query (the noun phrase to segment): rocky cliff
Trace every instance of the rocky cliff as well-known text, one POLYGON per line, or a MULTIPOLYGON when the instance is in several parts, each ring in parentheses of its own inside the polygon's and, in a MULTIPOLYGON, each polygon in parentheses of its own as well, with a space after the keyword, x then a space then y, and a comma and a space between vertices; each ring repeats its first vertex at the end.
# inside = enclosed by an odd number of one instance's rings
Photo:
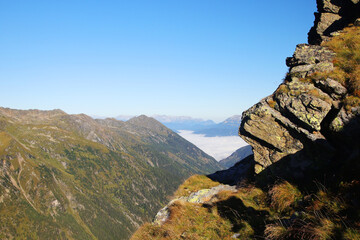
POLYGON ((318 12, 315 13, 315 20, 314 25, 309 32, 308 37, 309 44, 314 44, 319 45, 324 40, 328 39, 335 32, 342 29, 346 26, 355 21, 359 16, 360 9, 359 0, 317 0, 317 6, 318 12))
POLYGON ((315 173, 341 155, 343 161, 358 155, 357 150, 359 146, 350 140, 359 138, 359 122, 360 106, 355 103, 358 99, 359 75, 358 68, 359 44, 355 38, 357 34, 354 26, 350 29, 344 29, 345 25, 355 22, 360 15, 359 6, 359 1, 333 1, 324 0, 318 1, 318 11, 314 26, 309 33, 309 44, 299 44, 292 57, 287 58, 286 61, 289 71, 284 81, 272 95, 265 98, 243 113, 241 125, 239 131, 240 136, 253 147, 255 164, 255 173, 258 174, 267 168, 277 176, 283 176, 287 173, 296 179, 304 179, 309 172, 315 173))

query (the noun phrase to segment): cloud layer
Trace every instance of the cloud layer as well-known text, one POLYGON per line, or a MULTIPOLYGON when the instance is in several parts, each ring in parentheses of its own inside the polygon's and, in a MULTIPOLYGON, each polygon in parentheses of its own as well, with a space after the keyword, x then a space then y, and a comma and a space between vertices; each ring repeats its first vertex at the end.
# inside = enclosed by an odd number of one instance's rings
POLYGON ((219 161, 227 157, 239 148, 248 145, 244 140, 237 136, 213 137, 206 137, 202 134, 194 134, 193 131, 184 130, 180 130, 178 134, 190 142, 194 144, 206 153, 213 157, 219 161))

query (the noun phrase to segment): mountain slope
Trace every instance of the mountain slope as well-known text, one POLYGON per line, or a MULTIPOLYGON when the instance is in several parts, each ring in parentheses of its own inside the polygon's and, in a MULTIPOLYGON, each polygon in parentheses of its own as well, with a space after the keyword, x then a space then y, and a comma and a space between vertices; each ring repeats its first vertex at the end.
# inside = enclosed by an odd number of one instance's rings
POLYGON ((0 239, 18 238, 37 239, 127 239, 139 224, 151 216, 166 202, 167 198, 185 178, 195 173, 210 172, 221 168, 216 161, 188 142, 153 119, 142 116, 126 122, 117 121, 113 119, 95 120, 83 114, 69 115, 60 110, 48 111, 29 110, 25 111, 0 108, 0 239))
POLYGON ((252 154, 253 154, 252 149, 253 148, 249 145, 242 147, 237 150, 228 157, 224 159, 219 161, 220 164, 226 168, 229 168, 233 166, 238 162, 252 154))

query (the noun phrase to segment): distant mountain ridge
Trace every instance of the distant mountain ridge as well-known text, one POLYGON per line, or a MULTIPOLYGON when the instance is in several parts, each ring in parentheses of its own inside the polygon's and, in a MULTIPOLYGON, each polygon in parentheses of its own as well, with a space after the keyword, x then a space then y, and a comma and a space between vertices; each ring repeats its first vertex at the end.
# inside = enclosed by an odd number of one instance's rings
POLYGON ((223 136, 238 136, 238 128, 241 122, 241 115, 235 115, 229 118, 228 118, 222 122, 213 126, 200 130, 193 132, 196 134, 203 134, 208 137, 223 136))
MULTIPOLYGON (((218 124, 211 120, 205 120, 198 118, 194 118, 187 116, 180 116, 158 115, 153 115, 152 117, 163 124, 167 127, 174 131, 178 132, 181 130, 187 130, 192 131, 196 134, 203 134, 207 137, 224 136, 238 136, 238 127, 241 121, 241 115, 235 115, 226 119, 222 122, 218 123, 218 124)), ((134 116, 126 115, 120 115, 116 117, 117 120, 126 121, 132 118, 134 116)))
POLYGON ((216 125, 215 121, 209 120, 205 120, 197 118, 194 118, 186 116, 177 116, 157 115, 152 116, 166 126, 174 131, 185 130, 196 131, 208 128, 216 125))
POLYGON ((84 114, 70 115, 60 110, 47 111, 33 110, 16 110, 0 107, 0 223, 0 239, 26 238, 35 239, 128 239, 136 228, 144 221, 149 219, 167 200, 167 198, 185 178, 197 173, 210 173, 221 168, 218 162, 156 120, 142 115, 131 119, 125 122, 114 119, 94 119, 84 114))

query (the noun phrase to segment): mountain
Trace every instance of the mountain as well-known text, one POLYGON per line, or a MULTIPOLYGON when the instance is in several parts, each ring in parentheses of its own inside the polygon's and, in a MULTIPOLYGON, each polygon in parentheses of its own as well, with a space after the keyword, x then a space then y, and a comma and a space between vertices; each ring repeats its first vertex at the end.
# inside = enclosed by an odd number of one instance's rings
POLYGON ((184 116, 176 116, 158 115, 154 115, 153 118, 154 118, 163 124, 167 127, 174 131, 185 130, 196 131, 214 126, 217 124, 211 120, 206 120, 184 116))
POLYGON ((144 116, 133 118, 126 122, 110 119, 94 119, 84 114, 70 115, 60 110, 47 111, 31 110, 16 110, 0 107, 0 239, 128 239, 140 224, 149 220, 167 200, 181 182, 192 174, 212 172, 222 168, 214 159, 154 119, 144 116))
MULTIPOLYGON (((115 120, 126 121, 136 116, 130 115, 119 115, 114 118, 117 119, 115 120)), ((104 118, 99 118, 102 119, 106 119, 104 118)))
POLYGON ((298 44, 294 54, 285 61, 290 68, 283 82, 272 95, 266 97, 243 113, 239 131, 240 135, 253 149, 254 154, 247 157, 230 168, 204 176, 192 176, 183 183, 174 194, 174 198, 156 215, 154 222, 145 224, 133 235, 132 239, 259 239, 282 240, 325 239, 360 239, 360 140, 360 43, 360 0, 339 1, 317 0, 318 10, 313 27, 309 34, 309 44, 298 44))
POLYGON ((196 134, 203 134, 207 137, 222 136, 238 136, 238 128, 240 124, 241 120, 241 116, 239 115, 235 115, 216 125, 200 130, 193 132, 196 134))
POLYGON ((252 149, 253 148, 249 145, 242 147, 237 150, 228 157, 219 161, 220 164, 226 168, 229 168, 235 165, 236 163, 253 154, 252 149))

